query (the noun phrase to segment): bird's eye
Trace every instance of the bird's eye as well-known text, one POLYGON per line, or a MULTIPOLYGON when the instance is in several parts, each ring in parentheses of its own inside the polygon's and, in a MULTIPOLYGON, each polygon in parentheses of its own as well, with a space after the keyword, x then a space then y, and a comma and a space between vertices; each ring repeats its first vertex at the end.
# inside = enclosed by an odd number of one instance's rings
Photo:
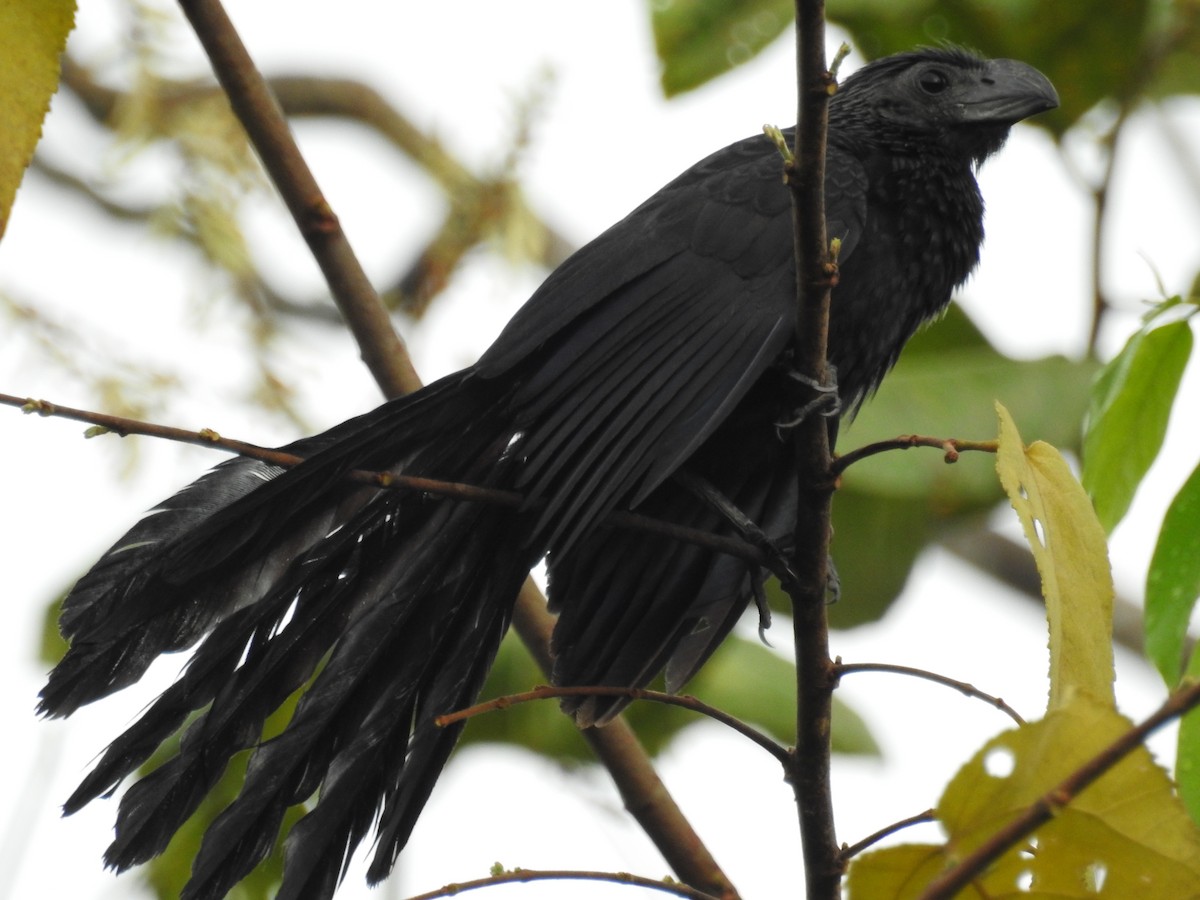
POLYGON ((922 90, 928 94, 938 94, 945 90, 949 85, 949 80, 945 73, 938 69, 927 69, 919 75, 918 82, 922 90))

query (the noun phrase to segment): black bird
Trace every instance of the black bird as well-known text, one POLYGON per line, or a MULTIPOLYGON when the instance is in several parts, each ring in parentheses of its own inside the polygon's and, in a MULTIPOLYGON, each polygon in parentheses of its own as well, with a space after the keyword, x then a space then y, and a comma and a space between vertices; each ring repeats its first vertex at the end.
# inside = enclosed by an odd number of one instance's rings
MULTIPOLYGON (((106 862, 119 870, 157 855, 216 782, 233 753, 254 747, 242 792, 207 831, 184 898, 220 898, 270 850, 288 806, 320 798, 289 834, 281 898, 329 898, 353 849, 375 825, 372 881, 390 872, 460 732, 433 726, 432 717, 473 703, 507 626, 517 590, 535 562, 548 560, 558 683, 641 687, 663 670, 673 691, 696 671, 741 615, 763 574, 744 562, 687 544, 597 525, 613 509, 628 509, 695 528, 731 534, 729 523, 674 476, 703 479, 778 541, 789 534, 798 477, 777 425, 796 409, 788 365, 796 286, 789 198, 775 145, 762 135, 727 146, 685 172, 555 270, 476 365, 286 449, 307 459, 291 470, 241 458, 226 462, 161 504, 134 527, 77 583, 63 605, 60 628, 72 644, 41 693, 41 712, 60 717, 138 680, 158 654, 196 647, 183 673, 111 746, 65 805, 68 813, 111 791, 186 723, 178 754, 126 791, 106 862), (388 470, 517 491, 528 499, 520 510, 367 487, 343 477, 351 469, 388 470), (264 718, 311 679, 285 732, 260 743, 264 718)), ((984 211, 974 170, 1003 144, 1012 123, 1058 105, 1053 86, 1029 65, 940 47, 872 62, 846 79, 830 106, 826 195, 829 234, 840 239, 840 280, 833 293, 829 348, 843 411, 852 411, 874 390, 916 328, 942 310, 978 261, 984 211)), ((620 702, 593 699, 573 709, 580 723, 604 723, 620 702)))

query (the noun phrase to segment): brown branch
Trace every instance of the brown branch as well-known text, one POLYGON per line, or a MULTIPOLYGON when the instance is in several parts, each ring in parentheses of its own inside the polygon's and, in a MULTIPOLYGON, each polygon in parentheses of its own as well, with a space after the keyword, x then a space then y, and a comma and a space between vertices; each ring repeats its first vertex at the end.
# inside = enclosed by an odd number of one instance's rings
POLYGON ((733 716, 690 695, 672 694, 649 689, 605 686, 571 686, 559 687, 543 685, 528 691, 494 698, 436 718, 435 723, 442 727, 486 713, 500 711, 522 703, 558 698, 584 696, 626 697, 634 701, 646 701, 684 708, 713 719, 747 738, 767 751, 786 767, 789 763, 789 752, 769 737, 733 716))
POLYGON ((844 846, 840 854, 843 861, 846 862, 883 839, 906 828, 936 820, 935 810, 930 809, 898 821, 882 828, 852 845, 844 846))
POLYGON ((1025 721, 1013 708, 1002 699, 982 691, 970 684, 927 670, 895 664, 877 663, 842 663, 839 658, 835 665, 836 674, 839 679, 844 675, 867 672, 879 672, 897 674, 926 680, 954 689, 968 697, 981 700, 1006 714, 1019 725, 1024 725, 1025 721))
POLYGON ((357 342, 365 362, 388 396, 394 397, 417 389, 421 384, 401 341, 330 207, 299 150, 278 105, 218 0, 180 0, 181 6, 208 55, 217 78, 273 183, 277 187, 322 273, 357 342))
POLYGON ((992 835, 987 841, 928 885, 919 900, 950 900, 1004 853, 1018 845, 1099 778, 1114 767, 1127 755, 1143 743, 1151 733, 1200 704, 1200 680, 1186 684, 1173 692, 1157 710, 1141 723, 1127 731, 1047 792, 1006 826, 992 835))
MULTIPOLYGON (((830 780, 833 665, 829 653, 825 595, 829 574, 830 508, 834 484, 828 425, 823 415, 808 415, 794 428, 799 494, 794 535, 796 580, 786 587, 792 602, 797 669, 797 740, 788 771, 798 809, 808 900, 833 900, 839 896, 843 866, 835 831, 830 780)), ((826 363, 830 292, 837 275, 829 253, 824 216, 825 151, 829 100, 836 83, 824 60, 824 0, 796 0, 798 112, 792 159, 785 164, 785 176, 792 193, 797 281, 797 306, 794 367, 816 385, 827 384, 826 363)), ((814 402, 821 396, 813 390, 814 402)))
POLYGON ((434 900, 438 898, 453 897, 466 891, 508 884, 552 880, 576 880, 597 881, 630 886, 672 894, 692 900, 721 900, 718 897, 669 880, 657 880, 627 873, 596 872, 573 870, 526 870, 520 868, 471 881, 448 884, 436 890, 413 896, 407 900, 434 900))
MULTIPOLYGON (((274 184, 288 200, 303 234, 313 233, 312 249, 319 257, 333 294, 362 351, 363 359, 387 396, 394 396, 417 388, 421 385, 403 344, 336 225, 336 218, 320 196, 287 128, 286 121, 217 0, 179 0, 205 48, 236 115, 242 121, 274 184), (318 225, 333 226, 333 231, 311 229, 310 210, 318 212, 318 225), (266 158, 286 160, 286 165, 266 164, 266 158), (352 285, 363 290, 341 290, 352 285)), ((655 796, 662 814, 639 816, 639 822, 663 825, 664 831, 646 832, 682 880, 724 898, 736 898, 738 893, 663 787, 655 796)), ((631 773, 613 773, 616 781, 656 780, 649 758, 620 718, 596 733, 591 741, 608 745, 602 758, 606 766, 627 766, 631 773)), ((537 660, 548 659, 548 646, 542 642, 551 627, 544 599, 529 579, 521 590, 514 616, 514 626, 537 660)))
POLYGON ((895 438, 868 444, 838 456, 831 465, 832 472, 836 475, 840 475, 850 466, 866 458, 885 452, 896 450, 906 450, 915 447, 931 447, 944 450, 946 464, 956 463, 962 451, 996 452, 998 444, 996 440, 978 441, 917 435, 902 435, 895 438))

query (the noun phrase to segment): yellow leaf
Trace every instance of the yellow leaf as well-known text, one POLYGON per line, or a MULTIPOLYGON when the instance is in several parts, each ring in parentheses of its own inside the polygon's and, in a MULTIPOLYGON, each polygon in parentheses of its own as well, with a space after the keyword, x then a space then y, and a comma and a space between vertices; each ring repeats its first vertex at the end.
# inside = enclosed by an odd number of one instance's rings
POLYGON ((1041 441, 1025 448, 1008 411, 996 404, 1001 426, 996 470, 1020 521, 1035 557, 1045 596, 1050 637, 1050 711, 1070 703, 1075 692, 1079 690, 1114 709, 1112 633, 1113 587, 1104 531, 1084 490, 1058 451, 1041 441))
POLYGON ((4 234, 15 194, 41 133, 42 123, 59 80, 59 59, 73 24, 76 5, 74 0, 8 0, 0 5, 0 112, 0 238, 4 234))
MULTIPOLYGON (((1138 748, 1067 803, 1023 845, 1008 852, 956 896, 966 898, 1045 900, 1093 900, 1098 897, 1185 900, 1200 897, 1200 833, 1175 795, 1168 775, 1156 765, 1145 747, 1138 748)), ((1071 703, 1050 712, 1045 719, 1002 734, 987 743, 955 776, 939 802, 937 814, 949 837, 945 846, 917 845, 894 847, 866 854, 851 867, 848 885, 851 900, 906 900, 917 897, 942 870, 965 857, 1130 727, 1127 721, 1105 704, 1079 693, 1071 703)))

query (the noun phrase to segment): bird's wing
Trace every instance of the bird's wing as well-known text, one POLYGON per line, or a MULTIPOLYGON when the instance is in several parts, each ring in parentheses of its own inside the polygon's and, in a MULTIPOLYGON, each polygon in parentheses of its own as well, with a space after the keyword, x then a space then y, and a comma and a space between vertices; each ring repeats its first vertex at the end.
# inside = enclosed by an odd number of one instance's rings
MULTIPOLYGON (((773 144, 761 135, 727 147, 694 166, 561 267, 517 316, 473 371, 482 379, 511 375, 519 386, 509 401, 518 436, 509 452, 524 458, 518 487, 543 506, 533 541, 563 550, 570 547, 595 518, 618 504, 636 505, 688 458, 714 431, 787 346, 793 329, 795 288, 790 194, 781 182, 782 162, 773 144)), ((849 156, 835 155, 828 209, 832 232, 842 237, 846 254, 852 251, 865 218, 866 191, 861 169, 849 156)))

